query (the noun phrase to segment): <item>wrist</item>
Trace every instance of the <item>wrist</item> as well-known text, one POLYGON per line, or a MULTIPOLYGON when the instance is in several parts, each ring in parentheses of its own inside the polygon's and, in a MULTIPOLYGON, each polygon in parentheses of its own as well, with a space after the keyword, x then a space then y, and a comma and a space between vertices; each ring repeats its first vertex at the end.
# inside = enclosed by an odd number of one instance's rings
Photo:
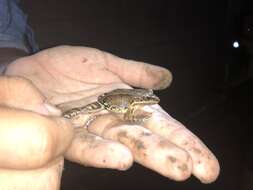
POLYGON ((9 64, 10 63, 15 60, 21 57, 27 56, 28 55, 27 52, 24 51, 19 49, 13 48, 0 48, 0 75, 2 75, 6 69, 9 64))

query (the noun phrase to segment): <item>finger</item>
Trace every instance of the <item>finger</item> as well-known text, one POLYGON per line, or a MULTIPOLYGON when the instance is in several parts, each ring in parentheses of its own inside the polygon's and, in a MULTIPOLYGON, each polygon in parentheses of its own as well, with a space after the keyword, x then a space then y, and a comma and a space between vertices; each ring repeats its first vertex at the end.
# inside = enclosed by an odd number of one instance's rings
POLYGON ((43 166, 63 153, 67 148, 70 144, 73 136, 73 131, 70 123, 65 119, 57 117, 49 117, 43 116, 34 112, 27 111, 19 109, 10 108, 1 106, 0 111, 0 168, 15 169, 31 169, 41 167, 43 166))
POLYGON ((151 89, 162 89, 166 88, 171 84, 172 80, 172 75, 170 71, 162 67, 157 66, 141 62, 130 60, 120 58, 109 53, 104 52, 107 65, 107 69, 118 75, 124 82, 131 85, 132 86, 151 89))
POLYGON ((63 157, 60 157, 55 160, 44 167, 37 169, 31 170, 27 170, 1 169, 0 167, 0 189, 3 190, 18 190, 43 190, 47 189, 48 190, 59 190, 60 188, 61 176, 63 168, 63 161, 64 161, 63 157))
POLYGON ((135 161, 141 164, 146 167, 151 169, 165 176, 178 181, 187 179, 191 174, 191 169, 192 163, 190 157, 187 152, 166 140, 166 139, 157 135, 153 134, 148 130, 140 126, 136 125, 128 125, 124 124, 120 125, 119 123, 115 125, 115 116, 111 115, 103 115, 92 122, 89 127, 88 130, 107 139, 115 140, 120 142, 124 144, 129 147, 133 154, 135 161))
POLYGON ((217 159, 214 155, 199 138, 192 133, 184 126, 179 122, 174 119, 165 112, 157 105, 151 107, 147 106, 144 109, 149 112, 153 112, 152 117, 145 123, 145 127, 158 134, 164 137, 185 150, 191 155, 193 162, 193 173, 201 182, 206 183, 210 183, 216 180, 219 174, 220 169, 219 164, 217 159))
POLYGON ((131 153, 129 149, 125 146, 116 142, 110 140, 106 140, 102 138, 90 133, 84 128, 75 128, 75 133, 74 138, 71 145, 68 149, 69 150, 65 153, 65 157, 69 160, 80 164, 86 166, 90 166, 100 168, 108 168, 122 170, 126 170, 131 167, 133 162, 133 158, 131 153))
POLYGON ((11 107, 19 108, 32 111, 46 115, 60 115, 61 111, 50 104, 46 102, 45 98, 40 92, 29 80, 19 77, 15 77, 1 76, 0 79, 0 105, 3 105, 11 107))

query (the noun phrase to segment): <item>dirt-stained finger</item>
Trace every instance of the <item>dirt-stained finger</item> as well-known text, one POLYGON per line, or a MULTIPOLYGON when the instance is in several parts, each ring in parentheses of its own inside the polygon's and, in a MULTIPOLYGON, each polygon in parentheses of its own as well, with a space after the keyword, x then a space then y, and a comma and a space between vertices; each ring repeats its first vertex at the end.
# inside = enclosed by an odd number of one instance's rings
POLYGON ((115 121, 114 116, 103 115, 92 122, 89 127, 88 130, 92 132, 105 138, 118 141, 124 144, 129 147, 133 154, 135 161, 141 164, 146 167, 151 169, 171 179, 179 181, 187 179, 191 174, 192 165, 192 161, 190 157, 187 152, 165 139, 165 138, 152 133, 152 132, 138 125, 132 125, 116 123, 112 123, 111 121, 115 121))
POLYGON ((106 52, 103 52, 107 65, 107 69, 108 69, 119 76, 124 82, 132 86, 143 88, 160 89, 164 89, 171 85, 172 79, 172 73, 167 69, 159 66, 146 63, 132 60, 124 59, 106 52))
POLYGON ((112 169, 125 170, 132 166, 133 161, 133 157, 130 150, 125 146, 119 143, 109 140, 104 139, 100 137, 90 133, 83 127, 78 127, 80 128, 75 128, 75 133, 74 138, 71 145, 65 154, 65 157, 69 160, 81 164, 85 166, 90 166, 100 168, 110 168, 112 169))
POLYGON ((170 140, 171 142, 184 149, 191 155, 193 162, 193 174, 203 183, 210 183, 216 180, 219 174, 220 168, 219 163, 217 159, 214 155, 202 141, 195 135, 191 132, 182 124, 173 118, 164 111, 157 105, 153 106, 147 106, 144 108, 146 111, 153 112, 152 117, 147 120, 145 124, 146 128, 170 140))

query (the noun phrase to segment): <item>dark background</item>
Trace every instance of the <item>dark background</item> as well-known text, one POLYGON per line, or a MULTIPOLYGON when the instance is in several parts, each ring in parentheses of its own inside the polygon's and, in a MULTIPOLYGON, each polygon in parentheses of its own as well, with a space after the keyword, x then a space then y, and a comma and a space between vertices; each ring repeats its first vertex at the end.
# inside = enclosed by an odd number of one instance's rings
MULTIPOLYGON (((136 164, 129 171, 123 172, 90 168, 85 168, 66 161, 61 190, 71 189, 76 190, 83 189, 92 190, 109 189, 113 190, 124 189, 195 190, 221 190, 225 189, 234 190, 247 190, 242 185, 246 186, 253 182, 253 174, 250 169, 252 164, 250 121, 252 103, 251 98, 252 74, 253 18, 253 7, 251 1, 229 0, 140 0, 136 1, 132 0, 79 0, 65 1, 55 0, 33 1, 22 1, 23 7, 34 30, 37 41, 41 49, 63 44, 89 46, 104 50, 125 58, 133 59, 163 66, 171 70, 174 76, 174 80, 172 86, 164 91, 157 92, 161 98, 161 104, 166 111, 183 123, 192 131, 203 140, 219 159, 221 166, 221 173, 216 182, 205 186, 193 177, 184 182, 174 182, 136 164), (232 44, 237 39, 240 43, 240 48, 233 48, 232 44)), ((252 185, 247 189, 253 189, 252 185)))

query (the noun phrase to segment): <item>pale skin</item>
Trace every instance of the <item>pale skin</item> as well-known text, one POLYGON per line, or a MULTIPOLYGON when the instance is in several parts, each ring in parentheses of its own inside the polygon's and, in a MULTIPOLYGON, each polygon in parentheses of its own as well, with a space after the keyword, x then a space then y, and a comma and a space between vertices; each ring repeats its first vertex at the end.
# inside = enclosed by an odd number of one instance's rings
POLYGON ((92 114, 84 115, 76 120, 70 121, 61 117, 61 111, 54 106, 61 103, 72 101, 82 98, 88 103, 95 101, 97 96, 117 88, 130 88, 130 86, 142 88, 163 89, 169 86, 171 79, 171 75, 169 71, 163 68, 140 62, 120 58, 93 48, 65 46, 61 46, 42 51, 34 55, 18 59, 9 65, 5 76, 0 77, 0 189, 37 190, 43 189, 54 190, 59 189, 64 158, 82 165, 101 168, 111 168, 121 170, 129 169, 134 161, 168 178, 179 181, 185 180, 192 174, 204 183, 214 182, 219 173, 219 162, 203 142, 179 122, 174 119, 158 105, 144 106, 144 110, 152 113, 151 117, 143 123, 129 126, 113 114, 103 111, 84 128, 81 124, 93 118, 92 114))

